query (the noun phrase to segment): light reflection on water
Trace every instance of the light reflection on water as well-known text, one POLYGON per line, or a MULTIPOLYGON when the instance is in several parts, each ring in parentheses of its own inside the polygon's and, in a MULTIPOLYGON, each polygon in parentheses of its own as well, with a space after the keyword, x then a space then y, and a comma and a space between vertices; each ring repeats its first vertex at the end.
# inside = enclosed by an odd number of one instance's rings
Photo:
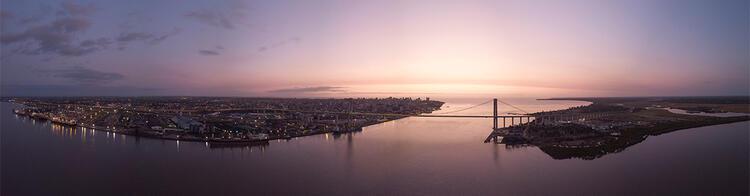
MULTIPOLYGON (((470 194, 570 194, 581 195, 616 193, 629 194, 661 193, 666 194, 747 194, 748 122, 685 130, 653 137, 620 153, 610 154, 595 160, 554 160, 536 147, 510 146, 482 143, 492 127, 491 119, 463 119, 407 118, 366 127, 360 132, 345 134, 324 134, 286 140, 275 140, 266 145, 232 148, 212 148, 205 142, 188 142, 137 137, 107 132, 103 133, 85 128, 68 128, 17 116, 5 111, 9 106, 5 102, 2 106, 2 167, 3 191, 29 194, 94 194, 109 195, 113 193, 194 194, 292 194, 347 195, 367 193, 376 194, 415 194, 419 195, 470 194)), ((538 105, 522 109, 531 111, 559 109, 587 103, 536 102, 531 100, 525 105, 538 105)), ((477 108, 464 114, 481 114, 489 108, 477 108)), ((514 104, 523 105, 522 100, 514 104)))

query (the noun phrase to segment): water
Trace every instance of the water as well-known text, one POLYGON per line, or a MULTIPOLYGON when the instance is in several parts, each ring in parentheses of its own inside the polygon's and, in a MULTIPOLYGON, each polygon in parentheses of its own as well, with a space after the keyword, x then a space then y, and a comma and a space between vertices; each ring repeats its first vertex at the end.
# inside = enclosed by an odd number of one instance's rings
POLYGON ((696 112, 689 112, 686 110, 671 108, 663 108, 666 110, 673 113, 679 114, 694 115, 704 116, 723 117, 730 117, 745 116, 749 114, 732 112, 716 113, 696 112))
MULTIPOLYGON (((144 138, 73 128, 66 128, 13 115, 10 111, 12 104, 0 103, 1 127, 2 195, 70 194, 103 195, 124 194, 216 195, 282 194, 349 195, 361 194, 458 195, 497 194, 520 195, 544 195, 695 194, 748 195, 749 122, 744 122, 683 130, 649 138, 619 153, 609 154, 594 160, 570 159, 556 161, 536 147, 508 148, 501 144, 482 143, 492 127, 490 119, 408 118, 367 127, 362 132, 346 135, 319 135, 293 139, 289 141, 273 141, 267 146, 215 149, 208 148, 205 143, 172 141, 144 138)), ((506 101, 530 112, 564 108, 588 103, 573 101, 542 101, 518 99, 506 101)), ((477 100, 450 100, 443 112, 485 101, 477 100)), ((490 106, 465 111, 460 114, 490 114, 490 106)), ((501 106, 501 113, 514 112, 512 108, 501 106)))

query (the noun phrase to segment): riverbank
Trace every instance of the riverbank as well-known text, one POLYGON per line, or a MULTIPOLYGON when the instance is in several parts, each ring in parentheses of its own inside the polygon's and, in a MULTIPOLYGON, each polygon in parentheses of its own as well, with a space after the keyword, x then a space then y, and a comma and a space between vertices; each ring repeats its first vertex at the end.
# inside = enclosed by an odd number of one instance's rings
MULTIPOLYGON (((251 137, 243 138, 238 137, 228 138, 206 137, 200 137, 190 134, 185 131, 166 131, 166 128, 159 131, 143 127, 139 128, 119 128, 107 126, 96 126, 83 123, 77 123, 74 121, 63 121, 57 118, 34 112, 27 112, 21 109, 13 109, 13 114, 42 121, 47 121, 51 123, 71 127, 78 127, 91 130, 105 132, 115 133, 127 135, 167 140, 198 142, 207 142, 210 146, 223 147, 248 146, 257 145, 267 145, 269 141, 276 140, 289 140, 293 138, 332 133, 333 134, 343 134, 362 131, 364 127, 383 123, 404 118, 406 116, 396 116, 370 121, 359 122, 356 126, 346 129, 324 130, 316 130, 300 132, 297 134, 286 135, 281 137, 269 136, 262 139, 250 138, 251 137)), ((18 105, 21 108, 33 108, 30 106, 13 102, 6 102, 18 105)))
POLYGON ((680 109, 690 113, 697 113, 701 112, 708 113, 724 113, 729 112, 750 114, 750 96, 689 96, 687 97, 576 97, 556 98, 538 99, 541 100, 567 100, 586 101, 607 104, 622 104, 634 107, 639 107, 643 108, 648 107, 669 108, 680 109))
MULTIPOLYGON (((579 158, 589 160, 601 157, 607 154, 620 152, 629 147, 644 141, 649 137, 687 129, 740 122, 746 121, 750 120, 750 117, 745 116, 743 117, 715 117, 703 119, 671 121, 661 121, 646 125, 627 126, 608 131, 611 133, 619 133, 615 135, 604 134, 599 137, 595 137, 583 140, 588 141, 598 140, 595 145, 576 145, 568 146, 556 145, 559 143, 536 143, 535 145, 539 146, 541 150, 555 159, 560 159, 579 158)), ((650 112, 663 113, 662 115, 673 115, 667 111, 648 111, 650 112)), ((584 142, 589 144, 595 142, 584 142)))
MULTIPOLYGON (((674 113, 657 107, 657 103, 650 105, 644 104, 644 99, 632 98, 557 98, 553 100, 580 100, 594 102, 591 105, 564 110, 540 113, 538 115, 550 114, 559 115, 581 115, 586 116, 587 112, 604 112, 608 111, 615 112, 609 115, 595 118, 583 119, 579 118, 566 121, 529 125, 524 132, 523 140, 513 139, 513 143, 525 143, 537 146, 543 151, 555 159, 581 158, 589 160, 598 158, 610 153, 616 153, 643 141, 650 136, 654 136, 685 129, 746 121, 750 120, 749 115, 728 117, 706 116, 674 113), (564 126, 563 124, 576 124, 576 131, 557 129, 564 126)), ((664 102, 663 98, 659 103, 664 102)))

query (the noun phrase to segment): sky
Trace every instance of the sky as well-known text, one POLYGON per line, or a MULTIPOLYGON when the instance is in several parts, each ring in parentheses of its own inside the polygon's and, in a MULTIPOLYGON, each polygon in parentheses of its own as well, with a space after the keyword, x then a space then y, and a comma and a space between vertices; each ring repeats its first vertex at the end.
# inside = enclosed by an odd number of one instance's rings
POLYGON ((440 0, 372 1, 201 1, 194 0, 70 1, 0 0, 0 96, 242 96, 287 97, 489 96, 518 97, 625 96, 702 96, 750 94, 749 1, 639 0, 620 1, 600 0, 540 1, 444 1, 440 0))

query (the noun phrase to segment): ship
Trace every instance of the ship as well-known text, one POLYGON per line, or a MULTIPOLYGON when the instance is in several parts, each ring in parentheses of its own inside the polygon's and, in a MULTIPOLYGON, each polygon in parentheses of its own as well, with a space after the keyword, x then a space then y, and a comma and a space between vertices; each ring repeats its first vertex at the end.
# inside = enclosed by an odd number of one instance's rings
POLYGON ((334 134, 341 134, 353 132, 357 132, 362 131, 362 127, 354 127, 356 128, 346 129, 339 129, 331 131, 334 134))
POLYGON ((265 146, 269 144, 268 140, 219 140, 215 139, 208 142, 210 148, 226 148, 237 147, 256 146, 265 146))

